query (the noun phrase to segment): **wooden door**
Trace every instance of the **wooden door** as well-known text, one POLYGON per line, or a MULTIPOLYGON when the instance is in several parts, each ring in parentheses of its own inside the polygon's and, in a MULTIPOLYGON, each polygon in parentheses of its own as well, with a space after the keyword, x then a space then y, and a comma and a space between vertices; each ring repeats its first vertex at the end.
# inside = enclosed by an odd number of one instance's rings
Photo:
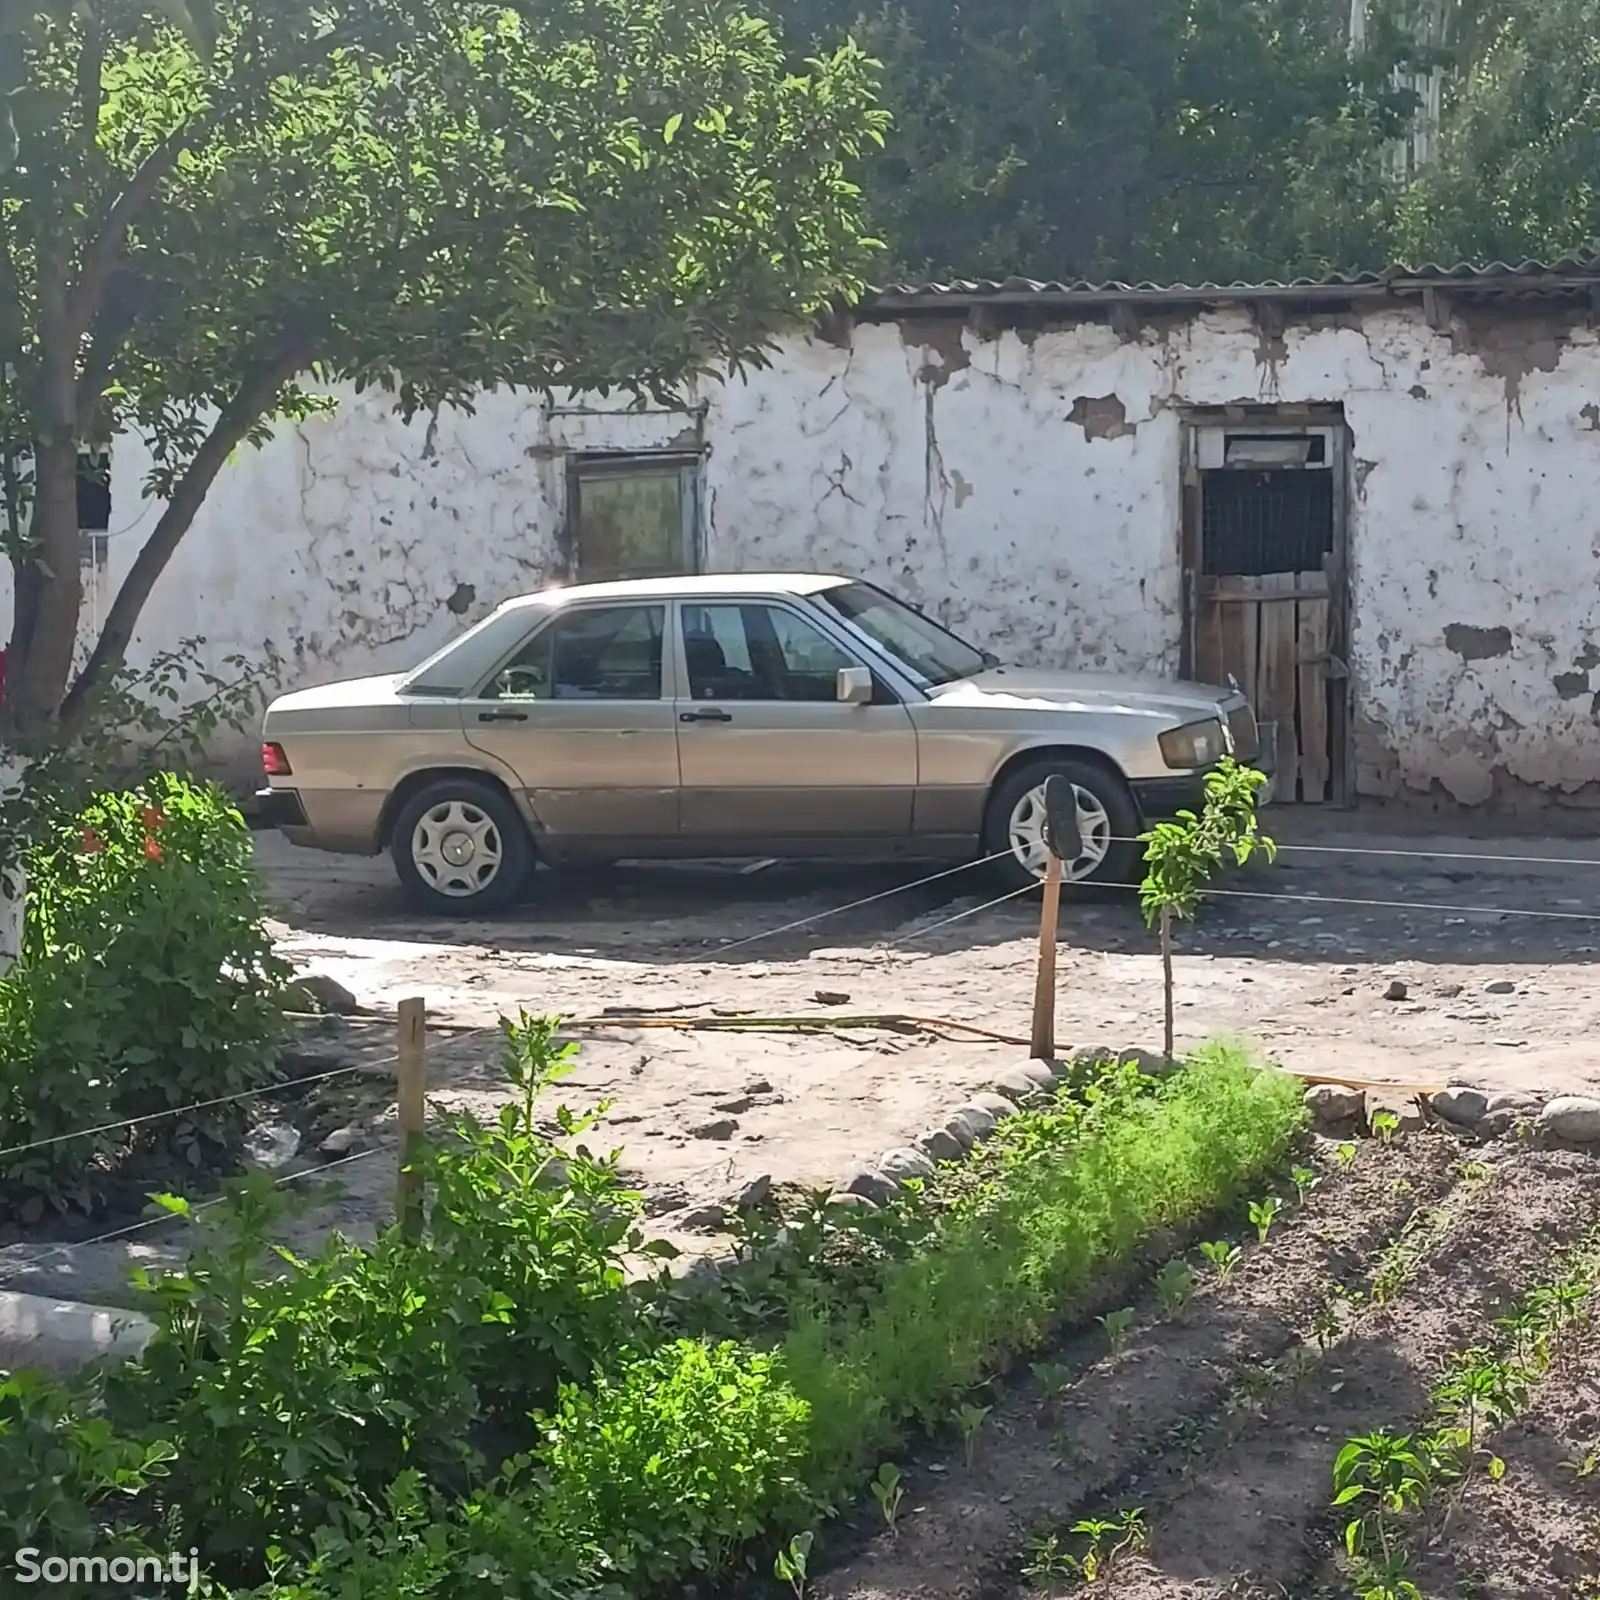
POLYGON ((1240 576, 1198 577, 1193 632, 1196 675, 1203 682, 1223 685, 1231 674, 1252 702, 1265 739, 1276 729, 1277 801, 1323 803, 1330 799, 1333 776, 1332 722, 1330 716, 1330 626, 1332 595, 1328 575, 1321 570, 1240 576))

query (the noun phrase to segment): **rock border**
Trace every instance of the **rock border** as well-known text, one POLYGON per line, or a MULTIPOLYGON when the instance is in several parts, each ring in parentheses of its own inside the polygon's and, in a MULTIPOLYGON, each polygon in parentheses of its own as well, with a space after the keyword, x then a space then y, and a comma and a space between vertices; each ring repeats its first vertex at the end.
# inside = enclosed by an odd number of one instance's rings
MULTIPOLYGON (((1457 1082, 1430 1096, 1418 1095, 1399 1121, 1402 1131, 1408 1126, 1431 1125, 1457 1136, 1487 1144, 1507 1137, 1534 1141, 1544 1148, 1561 1148, 1600 1155, 1600 1096, 1560 1095, 1547 1098, 1523 1091, 1495 1091, 1457 1082)), ((1307 1088, 1304 1101, 1316 1132, 1326 1137, 1346 1139, 1371 1133, 1370 1090, 1331 1084, 1318 1084, 1307 1088)))

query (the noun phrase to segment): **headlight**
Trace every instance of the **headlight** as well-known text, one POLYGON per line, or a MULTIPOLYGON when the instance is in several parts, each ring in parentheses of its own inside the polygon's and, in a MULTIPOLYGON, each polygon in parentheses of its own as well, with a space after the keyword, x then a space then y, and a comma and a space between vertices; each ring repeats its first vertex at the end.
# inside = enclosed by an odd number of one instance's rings
POLYGON ((1157 737, 1164 762, 1172 768, 1192 769, 1209 767, 1221 760, 1226 753, 1225 733, 1219 720, 1208 720, 1190 724, 1163 732, 1157 737))

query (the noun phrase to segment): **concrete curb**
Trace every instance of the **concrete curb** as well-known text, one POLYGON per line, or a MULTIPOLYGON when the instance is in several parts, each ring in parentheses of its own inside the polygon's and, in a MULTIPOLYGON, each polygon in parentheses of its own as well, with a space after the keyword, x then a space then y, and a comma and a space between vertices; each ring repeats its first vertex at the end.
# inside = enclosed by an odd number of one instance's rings
POLYGON ((130 1310, 16 1292, 0 1291, 0 1371, 32 1368, 65 1374, 98 1357, 137 1358, 155 1331, 151 1320, 130 1310))

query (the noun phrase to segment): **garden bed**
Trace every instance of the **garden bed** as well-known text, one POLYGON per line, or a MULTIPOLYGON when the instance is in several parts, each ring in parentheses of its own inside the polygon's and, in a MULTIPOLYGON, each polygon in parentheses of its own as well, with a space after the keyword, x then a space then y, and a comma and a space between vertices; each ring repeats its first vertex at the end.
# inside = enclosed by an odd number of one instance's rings
MULTIPOLYGON (((1100 1562, 1092 1591, 1137 1600, 1236 1600, 1413 1594, 1363 1584, 1344 1550, 1351 1510, 1332 1508, 1334 1463, 1348 1441, 1380 1430, 1417 1439, 1438 1425, 1437 1382, 1463 1352, 1505 1339, 1499 1322, 1589 1240, 1600 1220, 1600 1170, 1592 1156, 1511 1145, 1466 1150, 1450 1135, 1429 1131, 1389 1147, 1364 1140, 1353 1158, 1333 1158, 1303 1207, 1286 1210, 1261 1244, 1252 1239, 1225 1282, 1213 1278, 1170 1315, 1152 1288, 1137 1300, 1123 1347, 1111 1353, 1104 1331, 1085 1332, 998 1404, 971 1465, 949 1451, 907 1467, 905 1513, 821 1581, 829 1600, 978 1595, 1038 1600, 1083 1589, 1086 1558, 1100 1562)), ((1600 1396, 1595 1334, 1588 1329, 1561 1347, 1533 1388, 1533 1404, 1490 1445, 1506 1466, 1438 1474, 1422 1504, 1393 1519, 1407 1580, 1425 1597, 1588 1597, 1582 1583, 1600 1571, 1600 1396)))

